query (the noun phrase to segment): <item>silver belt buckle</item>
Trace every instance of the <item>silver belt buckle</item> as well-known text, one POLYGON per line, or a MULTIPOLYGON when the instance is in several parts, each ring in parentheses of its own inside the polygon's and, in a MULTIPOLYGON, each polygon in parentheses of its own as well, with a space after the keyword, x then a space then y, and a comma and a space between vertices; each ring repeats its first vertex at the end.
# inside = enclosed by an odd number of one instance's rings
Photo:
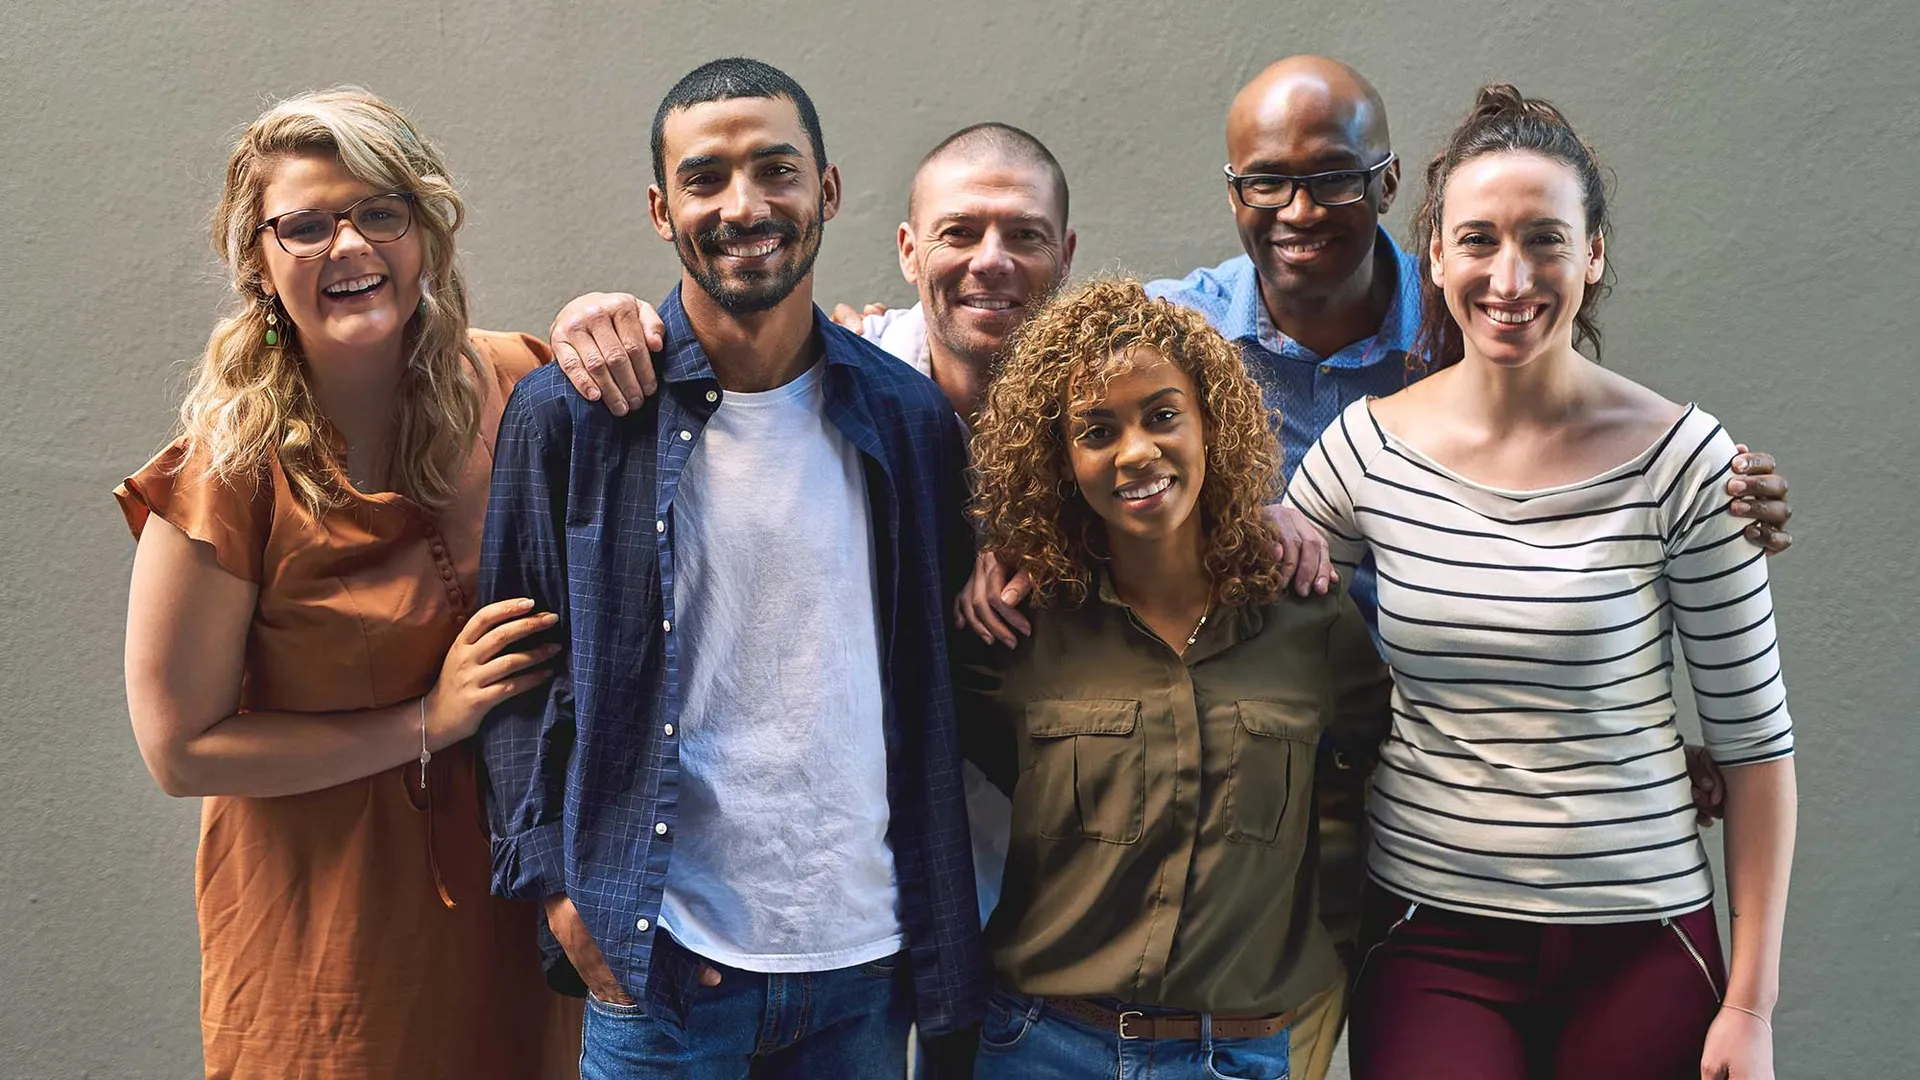
POLYGON ((1145 1014, 1137 1010, 1128 1010, 1120 1013, 1118 1025, 1118 1035, 1121 1040, 1136 1040, 1143 1036, 1128 1033, 1128 1022, 1130 1018, 1144 1018, 1145 1014))

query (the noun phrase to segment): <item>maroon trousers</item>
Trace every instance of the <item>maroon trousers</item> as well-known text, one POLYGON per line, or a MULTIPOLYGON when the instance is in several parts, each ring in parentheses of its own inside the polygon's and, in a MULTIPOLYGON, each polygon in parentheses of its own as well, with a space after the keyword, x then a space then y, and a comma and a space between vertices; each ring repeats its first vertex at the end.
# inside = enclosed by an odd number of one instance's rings
POLYGON ((1353 1080, 1697 1080, 1704 1041, 1725 986, 1724 962, 1711 906, 1667 920, 1597 925, 1544 924, 1463 914, 1409 901, 1370 883, 1361 929, 1361 956, 1350 1009, 1349 1048, 1353 1080))

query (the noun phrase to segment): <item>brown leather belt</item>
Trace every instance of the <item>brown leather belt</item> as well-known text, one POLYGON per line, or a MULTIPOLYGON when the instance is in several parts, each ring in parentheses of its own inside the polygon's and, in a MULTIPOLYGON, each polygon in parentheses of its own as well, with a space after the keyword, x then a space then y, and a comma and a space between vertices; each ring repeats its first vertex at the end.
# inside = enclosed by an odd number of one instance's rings
MULTIPOLYGON (((1201 1020, 1199 1014, 1153 1015, 1137 1010, 1113 1011, 1081 998, 1046 998, 1043 1005, 1101 1030, 1115 1033, 1122 1040, 1145 1039, 1173 1039, 1197 1041, 1201 1036, 1201 1020)), ((1212 1017, 1212 1038, 1267 1038, 1285 1031, 1296 1017, 1297 1009, 1263 1017, 1212 1017)))

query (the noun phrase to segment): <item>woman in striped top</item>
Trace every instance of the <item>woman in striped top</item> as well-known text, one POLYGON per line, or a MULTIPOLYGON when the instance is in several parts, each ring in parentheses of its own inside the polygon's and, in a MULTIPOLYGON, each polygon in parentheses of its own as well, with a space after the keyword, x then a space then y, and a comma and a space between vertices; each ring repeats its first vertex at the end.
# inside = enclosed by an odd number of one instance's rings
POLYGON ((1499 84, 1482 89, 1474 110, 1430 166, 1421 217, 1427 345, 1439 372, 1393 396, 1350 406, 1307 455, 1287 498, 1326 532, 1337 560, 1351 568, 1370 550, 1379 571, 1379 632, 1394 675, 1394 721, 1371 798, 1370 920, 1352 1013, 1355 1077, 1772 1077, 1771 1020, 1794 831, 1793 749, 1763 554, 1744 542, 1723 488, 1735 445, 1711 415, 1671 402, 1583 357, 1576 346, 1599 338, 1591 317, 1604 274, 1605 196, 1598 162, 1556 109, 1499 84), (1677 628, 1709 751, 1726 772, 1727 861, 1733 934, 1731 976, 1723 976, 1707 860, 1696 826, 1675 715, 1672 633, 1677 628))

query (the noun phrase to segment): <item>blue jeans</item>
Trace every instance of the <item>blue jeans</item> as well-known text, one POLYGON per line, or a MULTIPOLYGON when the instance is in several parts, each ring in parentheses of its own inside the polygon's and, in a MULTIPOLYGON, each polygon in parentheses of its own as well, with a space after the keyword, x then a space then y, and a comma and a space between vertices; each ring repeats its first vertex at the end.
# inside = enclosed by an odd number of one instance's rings
POLYGON ((910 983, 900 955, 854 967, 818 973, 762 974, 713 965, 723 976, 719 987, 701 987, 689 1005, 684 1026, 646 1014, 645 1005, 613 1005, 589 997, 586 1009, 580 1070, 582 1080, 730 1080, 825 1077, 840 1080, 904 1076, 911 1011, 910 983))
MULTIPOLYGON (((1115 1031, 1103 1031, 1044 1007, 1044 1000, 996 988, 988 1004, 975 1071, 975 1080, 1187 1080, 1286 1080, 1290 1067, 1290 1029, 1259 1039, 1214 1039, 1205 1024, 1200 1039, 1120 1039, 1115 1031)), ((1171 1012, 1102 1000, 1098 1003, 1115 1010, 1134 1009, 1151 1014, 1171 1012)))

